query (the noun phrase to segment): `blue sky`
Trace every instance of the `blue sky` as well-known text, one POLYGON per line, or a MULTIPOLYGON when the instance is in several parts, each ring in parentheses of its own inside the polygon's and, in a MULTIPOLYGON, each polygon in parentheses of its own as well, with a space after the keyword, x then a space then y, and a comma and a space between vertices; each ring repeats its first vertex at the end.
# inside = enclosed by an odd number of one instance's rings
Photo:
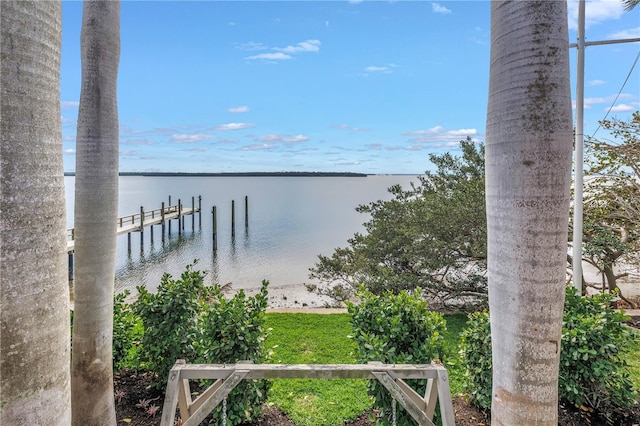
MULTIPOLYGON (((420 174, 429 168, 428 154, 457 150, 458 141, 468 136, 484 142, 488 84, 490 41, 490 1, 359 1, 201 1, 191 2, 145 1, 121 3, 121 54, 118 85, 121 171, 224 172, 269 171, 342 171, 375 174, 397 173, 420 174)), ((640 42, 586 48, 585 133, 591 135, 612 105, 640 49, 640 42)), ((61 100, 65 171, 75 170, 75 140, 81 72, 80 55, 81 2, 64 0, 61 78, 61 100)), ((640 9, 626 14, 619 0, 587 1, 587 41, 640 37, 640 9)), ((609 115, 625 119, 640 107, 640 68, 638 64, 609 115)), ((577 1, 569 0, 570 42, 576 42, 577 1)), ((571 49, 573 82, 575 79, 575 49, 571 49)))

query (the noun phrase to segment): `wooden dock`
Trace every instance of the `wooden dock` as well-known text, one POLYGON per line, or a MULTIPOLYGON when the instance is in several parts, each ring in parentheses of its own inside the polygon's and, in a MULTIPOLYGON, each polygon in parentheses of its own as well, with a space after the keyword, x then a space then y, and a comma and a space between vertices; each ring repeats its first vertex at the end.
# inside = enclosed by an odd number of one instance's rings
MULTIPOLYGON (((153 233, 153 226, 158 225, 162 226, 162 235, 164 236, 166 224, 171 232, 171 220, 178 220, 178 230, 179 234, 184 228, 184 216, 191 216, 194 220, 194 215, 201 212, 201 207, 202 197, 198 196, 196 206, 196 198, 192 197, 191 207, 185 207, 179 199, 176 205, 171 205, 171 198, 169 197, 169 204, 167 207, 163 201, 161 208, 148 211, 141 207, 140 212, 120 217, 117 220, 117 225, 116 234, 121 235, 125 233, 129 235, 129 248, 131 232, 141 232, 141 242, 145 227, 150 227, 153 233)), ((67 229, 67 252, 71 255, 74 251, 75 244, 74 237, 75 239, 74 227, 67 229)))

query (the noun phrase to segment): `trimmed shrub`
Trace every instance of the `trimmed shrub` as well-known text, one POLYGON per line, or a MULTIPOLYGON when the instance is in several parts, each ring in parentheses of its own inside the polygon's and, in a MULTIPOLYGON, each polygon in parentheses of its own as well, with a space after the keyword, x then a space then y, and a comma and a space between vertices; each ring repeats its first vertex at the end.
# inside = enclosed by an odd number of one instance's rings
MULTIPOLYGON (((255 297, 247 297, 243 291, 226 300, 218 285, 210 287, 204 284, 205 272, 193 270, 193 265, 188 265, 178 280, 165 273, 155 294, 150 293, 143 287, 138 287, 139 297, 133 304, 135 313, 139 315, 144 326, 140 358, 144 368, 155 373, 154 387, 164 391, 168 374, 177 359, 184 359, 188 362, 209 363, 234 363, 245 360, 260 363, 264 361, 263 344, 266 337, 265 318, 268 282, 264 280, 260 291, 255 297)), ((227 397, 227 425, 235 425, 252 422, 260 413, 267 396, 268 382, 242 380, 227 397)), ((222 404, 212 412, 213 419, 222 419, 222 404)))
POLYGON ((125 301, 131 292, 127 290, 114 296, 113 339, 113 365, 115 371, 125 368, 138 369, 140 361, 138 355, 140 345, 144 330, 141 318, 133 311, 132 306, 125 301))
POLYGON ((621 323, 628 318, 622 313, 611 308, 614 295, 607 293, 599 293, 589 297, 581 297, 573 287, 567 290, 564 313, 559 388, 560 397, 568 401, 578 408, 587 407, 594 410, 599 416, 609 424, 614 424, 624 417, 629 408, 634 404, 635 397, 627 368, 627 362, 620 356, 629 351, 629 345, 633 337, 632 331, 621 323))
MULTIPOLYGON (((622 324, 628 318, 622 313, 611 308, 611 303, 614 295, 603 293, 596 294, 591 297, 581 297, 574 288, 567 288, 564 312, 559 375, 559 398, 568 402, 584 411, 593 413, 609 424, 617 424, 623 420, 636 397, 630 380, 626 362, 621 356, 628 352, 633 338, 639 337, 622 324)), ((489 409, 491 405, 492 380, 491 375, 491 358, 489 313, 469 314, 468 329, 463 332, 461 355, 466 366, 466 387, 469 391, 472 403, 484 409, 489 409)))
POLYGON ((142 367, 155 373, 156 379, 153 386, 158 389, 164 391, 169 372, 178 358, 193 362, 199 358, 194 343, 198 340, 199 330, 198 320, 200 312, 206 308, 206 303, 213 291, 214 287, 205 287, 204 282, 204 272, 193 270, 193 265, 187 265, 186 270, 182 273, 181 278, 176 280, 171 275, 164 273, 156 293, 150 293, 144 286, 138 286, 137 290, 139 294, 138 298, 133 304, 134 311, 142 320, 144 327, 141 355, 142 367))
POLYGON ((464 387, 469 395, 470 403, 481 408, 486 410, 490 409, 492 400, 492 358, 491 339, 489 313, 485 311, 469 314, 469 319, 467 322, 467 326, 460 335, 461 339, 460 352, 461 358, 466 368, 464 380, 464 387))
MULTIPOLYGON (((346 303, 350 314, 353 331, 352 337, 356 344, 357 358, 359 362, 378 361, 389 364, 427 364, 436 359, 441 359, 444 352, 444 341, 443 334, 446 330, 446 322, 442 314, 430 311, 427 302, 421 298, 419 288, 411 295, 404 291, 397 294, 387 292, 378 296, 361 287, 356 294, 360 304, 346 303)), ((378 423, 391 425, 392 405, 392 397, 376 379, 369 383, 369 394, 375 398, 375 406, 379 408, 381 417, 378 423)), ((397 425, 411 425, 415 424, 410 415, 397 403, 397 425)), ((426 380, 408 380, 407 383, 419 392, 424 392, 426 380)))
MULTIPOLYGON (((230 299, 224 298, 218 286, 214 291, 213 297, 201 315, 201 332, 197 347, 201 363, 234 363, 238 361, 251 361, 255 363, 262 363, 266 361, 263 345, 267 335, 265 325, 265 313, 268 302, 268 282, 263 280, 260 292, 252 297, 247 297, 242 289, 230 299)), ((266 402, 268 389, 270 382, 266 380, 242 380, 227 397, 227 424, 251 423, 262 411, 262 404, 266 402)), ((222 415, 222 406, 217 406, 212 415, 221 425, 222 415)))

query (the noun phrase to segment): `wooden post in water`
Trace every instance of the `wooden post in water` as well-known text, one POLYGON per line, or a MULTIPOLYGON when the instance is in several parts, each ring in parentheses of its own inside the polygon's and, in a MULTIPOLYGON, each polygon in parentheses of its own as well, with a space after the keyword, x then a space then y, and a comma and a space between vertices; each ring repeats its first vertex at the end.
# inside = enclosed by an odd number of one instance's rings
POLYGON ((161 211, 161 227, 162 237, 162 241, 164 241, 165 229, 165 204, 166 203, 162 202, 161 211))
POLYGON ((144 233, 144 217, 145 215, 143 206, 141 206, 140 209, 140 245, 142 250, 144 239, 143 237, 144 233))
POLYGON ((212 206, 213 232, 213 250, 217 252, 217 223, 216 210, 216 206, 212 206))
POLYGON ((199 223, 199 227, 200 229, 202 225, 201 221, 201 217, 202 207, 201 209, 202 201, 202 197, 203 196, 199 195, 198 200, 198 205, 199 223))
POLYGON ((130 255, 131 249, 131 232, 128 232, 127 236, 128 240, 128 251, 130 255))
POLYGON ((249 225, 249 221, 248 206, 248 196, 245 196, 245 229, 247 229, 249 225))
POLYGON ((181 225, 183 224, 182 213, 182 206, 181 199, 178 199, 178 232, 180 236, 183 228, 181 225))
MULTIPOLYGON (((169 220, 168 223, 168 233, 170 236, 171 232, 171 220, 169 220)), ((171 201, 171 197, 169 194, 169 211, 171 214, 172 206, 171 201)))
POLYGON ((231 217, 232 222, 231 227, 232 238, 235 238, 235 200, 232 200, 231 217))
POLYGON ((194 231, 195 223, 195 197, 192 196, 192 209, 191 213, 192 221, 192 231, 194 231))

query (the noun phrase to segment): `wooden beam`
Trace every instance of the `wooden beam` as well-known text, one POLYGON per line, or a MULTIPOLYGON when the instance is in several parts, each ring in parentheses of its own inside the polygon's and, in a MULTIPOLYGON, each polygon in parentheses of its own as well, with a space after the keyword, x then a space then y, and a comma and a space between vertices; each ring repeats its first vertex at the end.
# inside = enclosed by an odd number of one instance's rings
POLYGON ((185 360, 177 360, 176 363, 169 373, 162 414, 161 424, 164 425, 173 426, 176 410, 178 394, 178 389, 180 378, 180 371, 185 365, 185 360))
POLYGON ((434 379, 428 379, 428 381, 425 390, 425 394, 424 398, 426 403, 426 413, 428 418, 432 421, 434 415, 438 396, 437 389, 437 381, 434 379))
POLYGON ((248 372, 247 370, 236 370, 230 375, 228 379, 224 381, 222 385, 215 390, 202 404, 188 419, 183 419, 183 426, 197 426, 235 387, 242 379, 244 379, 248 372))
POLYGON ((435 426, 427 417, 424 411, 417 407, 412 398, 408 396, 400 386, 384 371, 374 371, 372 373, 378 380, 390 393, 393 398, 405 408, 405 409, 418 424, 420 426, 435 426))
POLYGON ((190 387, 188 379, 180 379, 178 387, 178 407, 180 415, 182 419, 190 417, 191 413, 192 400, 191 395, 190 387))
POLYGON ((443 365, 439 365, 437 370, 438 376, 437 390, 438 392, 438 398, 440 402, 440 411, 443 425, 455 425, 455 417, 453 409, 447 370, 443 365))
POLYGON ((310 379, 376 379, 372 372, 374 370, 387 372, 392 378, 411 379, 438 379, 438 374, 433 364, 384 364, 380 366, 372 364, 297 364, 293 365, 283 364, 187 364, 181 371, 181 377, 191 379, 224 379, 228 377, 231 370, 238 368, 248 371, 247 379, 305 378, 310 379))

